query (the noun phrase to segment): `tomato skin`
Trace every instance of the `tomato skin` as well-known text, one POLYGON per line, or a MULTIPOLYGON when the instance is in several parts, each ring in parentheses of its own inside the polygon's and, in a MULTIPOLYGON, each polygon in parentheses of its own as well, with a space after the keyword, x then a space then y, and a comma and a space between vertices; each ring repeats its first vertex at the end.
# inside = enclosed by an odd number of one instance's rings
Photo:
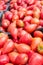
POLYGON ((0 48, 4 45, 8 38, 8 35, 4 33, 0 33, 0 48))
POLYGON ((42 7, 40 15, 40 18, 43 19, 43 7, 42 7))
POLYGON ((3 28, 8 28, 9 24, 10 26, 10 21, 6 19, 4 19, 3 18, 2 23, 3 28))
POLYGON ((6 55, 1 55, 0 58, 0 65, 6 65, 4 64, 9 63, 9 57, 6 55))
POLYGON ((3 31, 5 31, 3 27, 1 26, 0 25, 0 30, 3 31))
POLYGON ((27 33, 27 34, 24 35, 20 37, 19 42, 19 43, 23 43, 28 44, 30 45, 32 40, 32 36, 31 35, 27 33))
POLYGON ((41 55, 43 55, 43 42, 42 42, 38 45, 37 50, 41 55))
POLYGON ((27 53, 29 60, 31 57, 35 52, 31 50, 28 52, 27 53))
POLYGON ((23 21, 25 22, 29 22, 30 24, 32 17, 30 16, 26 16, 23 21))
POLYGON ((19 17, 16 13, 14 16, 13 14, 12 21, 13 22, 19 20, 19 17))
POLYGON ((5 18, 11 21, 12 19, 13 14, 9 11, 8 10, 5 14, 5 18))
POLYGON ((36 30, 37 26, 37 24, 26 24, 28 25, 24 25, 26 26, 24 27, 27 32, 30 33, 34 32, 36 30))
POLYGON ((16 23, 18 27, 22 27, 20 28, 24 27, 24 22, 22 20, 18 20, 16 23))
POLYGON ((14 42, 10 39, 8 39, 3 47, 3 49, 2 53, 5 54, 10 52, 14 50, 14 42))
POLYGON ((18 36, 19 38, 26 34, 28 33, 24 30, 21 29, 23 28, 19 28, 18 31, 18 36))
POLYGON ((10 24, 7 30, 9 32, 10 32, 12 28, 16 28, 16 21, 14 21, 14 22, 10 24))
POLYGON ((19 54, 16 59, 15 62, 15 64, 22 64, 20 65, 25 64, 26 64, 28 60, 28 58, 27 54, 25 54, 21 53, 23 54, 19 54))
POLYGON ((43 20, 41 18, 40 23, 40 24, 43 28, 43 20))
POLYGON ((15 60, 19 54, 19 53, 12 51, 14 52, 9 53, 8 55, 11 62, 15 64, 15 60))
POLYGON ((35 24, 39 25, 40 23, 39 19, 35 18, 32 18, 31 20, 31 24, 35 24))
POLYGON ((14 65, 11 63, 6 63, 8 64, 4 64, 7 65, 14 65))
POLYGON ((33 12, 33 17, 39 19, 40 17, 40 9, 38 7, 34 7, 33 12))
POLYGON ((35 31, 34 33, 34 37, 38 37, 42 38, 43 37, 43 33, 40 31, 35 31))
POLYGON ((20 53, 28 53, 30 50, 30 46, 29 46, 24 43, 20 43, 22 44, 15 44, 15 46, 16 50, 20 53))
POLYGON ((39 37, 35 37, 35 39, 34 37, 31 44, 31 48, 33 51, 37 51, 38 43, 39 45, 42 41, 43 40, 39 37))
POLYGON ((43 64, 43 60, 41 59, 43 59, 41 55, 37 53, 34 53, 31 57, 28 64, 31 65, 42 65, 43 64))
POLYGON ((26 16, 32 16, 33 15, 33 11, 31 10, 27 10, 26 12, 26 16))

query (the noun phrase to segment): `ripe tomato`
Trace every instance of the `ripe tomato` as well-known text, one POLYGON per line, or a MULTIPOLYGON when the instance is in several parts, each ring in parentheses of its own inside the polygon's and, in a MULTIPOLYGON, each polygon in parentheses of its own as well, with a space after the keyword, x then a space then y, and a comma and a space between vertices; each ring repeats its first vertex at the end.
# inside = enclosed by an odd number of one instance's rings
POLYGON ((0 48, 5 44, 8 38, 8 35, 4 33, 0 33, 0 48))

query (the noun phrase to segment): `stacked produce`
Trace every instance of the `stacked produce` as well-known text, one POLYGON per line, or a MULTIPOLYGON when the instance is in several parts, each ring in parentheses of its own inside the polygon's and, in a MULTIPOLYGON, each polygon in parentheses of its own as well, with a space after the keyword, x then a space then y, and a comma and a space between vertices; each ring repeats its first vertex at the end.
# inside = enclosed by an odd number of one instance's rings
POLYGON ((43 0, 0 0, 0 65, 43 65, 43 0))

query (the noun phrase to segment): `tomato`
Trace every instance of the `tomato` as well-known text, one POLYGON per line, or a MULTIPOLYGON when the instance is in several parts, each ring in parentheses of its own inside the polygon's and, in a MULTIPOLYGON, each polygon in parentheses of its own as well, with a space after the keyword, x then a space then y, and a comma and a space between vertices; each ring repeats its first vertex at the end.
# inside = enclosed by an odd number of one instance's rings
POLYGON ((42 38, 43 37, 43 33, 40 31, 35 31, 34 33, 34 37, 38 37, 42 38))
POLYGON ((24 27, 24 22, 21 20, 19 20, 16 22, 18 27, 24 27))
POLYGON ((42 20, 43 18, 43 6, 40 13, 40 16, 42 20))
POLYGON ((6 55, 1 55, 0 58, 0 65, 6 65, 4 64, 9 63, 9 57, 6 55))
POLYGON ((0 33, 0 48, 4 45, 8 38, 8 35, 4 33, 0 33))
POLYGON ((26 16, 23 21, 25 22, 29 22, 30 24, 32 17, 30 16, 26 16))
POLYGON ((41 55, 36 53, 34 53, 31 57, 28 64, 31 65, 42 65, 43 64, 43 60, 41 59, 43 59, 41 55))
POLYGON ((14 51, 14 42, 10 39, 8 39, 3 47, 3 51, 2 52, 3 54, 11 52, 13 49, 14 51))
POLYGON ((39 19, 35 18, 32 18, 31 20, 31 24, 35 24, 39 25, 40 23, 39 19))
POLYGON ((33 11, 31 10, 27 10, 26 15, 27 16, 32 16, 33 15, 33 11))
POLYGON ((19 20, 19 16, 17 15, 13 15, 12 20, 12 22, 19 20))
POLYGON ((1 26, 0 25, 0 30, 3 31, 5 31, 3 27, 1 26))
POLYGON ((39 53, 43 55, 43 42, 42 42, 38 45, 37 49, 39 53))
POLYGON ((38 18, 39 20, 40 16, 40 9, 38 7, 34 7, 33 12, 33 17, 38 18))
POLYGON ((2 25, 5 29, 6 28, 10 25, 10 21, 6 19, 3 19, 2 21, 2 25))
POLYGON ((14 52, 12 52, 8 54, 10 61, 15 64, 15 60, 19 54, 20 53, 14 52))
POLYGON ((15 63, 18 64, 22 64, 20 65, 25 64, 26 64, 28 60, 28 56, 25 54, 19 54, 16 58, 15 63))
POLYGON ((6 63, 8 64, 4 64, 7 65, 14 65, 11 63, 6 63))
POLYGON ((19 53, 26 53, 30 51, 30 46, 29 46, 24 43, 20 43, 22 44, 15 44, 15 47, 19 53))
POLYGON ((40 23, 40 24, 43 28, 43 20, 41 18, 40 23))
POLYGON ((8 10, 5 14, 5 18, 11 21, 12 19, 13 14, 9 11, 8 10))
POLYGON ((35 31, 37 27, 37 24, 29 24, 25 25, 25 30, 29 33, 31 33, 35 31))
POLYGON ((39 37, 35 37, 35 39, 34 37, 31 44, 31 48, 33 51, 37 51, 38 43, 39 45, 42 41, 43 40, 39 37))
POLYGON ((16 28, 16 21, 14 21, 14 22, 10 24, 7 30, 9 31, 7 32, 10 32, 12 28, 16 28))
POLYGON ((19 42, 19 43, 23 43, 28 44, 30 45, 32 40, 32 36, 31 35, 27 33, 27 34, 24 35, 20 37, 19 42))

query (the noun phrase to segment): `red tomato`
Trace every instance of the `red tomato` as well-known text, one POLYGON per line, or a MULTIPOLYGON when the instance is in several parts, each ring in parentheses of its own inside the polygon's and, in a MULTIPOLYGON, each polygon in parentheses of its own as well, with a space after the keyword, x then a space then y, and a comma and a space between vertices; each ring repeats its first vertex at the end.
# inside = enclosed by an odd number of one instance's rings
POLYGON ((37 49, 39 53, 43 55, 43 42, 42 42, 38 45, 37 49))
POLYGON ((14 16, 13 14, 12 21, 13 22, 19 20, 19 16, 15 14, 14 16))
POLYGON ((10 24, 8 28, 8 32, 10 32, 12 28, 16 28, 16 21, 14 21, 14 22, 10 24))
POLYGON ((40 23, 40 24, 43 28, 43 20, 41 18, 40 23))
POLYGON ((39 25, 40 23, 39 19, 35 18, 32 18, 31 20, 31 24, 35 24, 39 25))
POLYGON ((26 64, 28 60, 28 56, 25 54, 19 54, 16 58, 15 63, 18 64, 22 64, 20 65, 26 64))
POLYGON ((14 42, 10 39, 8 39, 3 47, 3 51, 2 52, 3 54, 11 52, 13 49, 14 51, 14 42))
POLYGON ((8 38, 8 35, 4 33, 0 33, 0 48, 5 44, 8 38))
POLYGON ((8 64, 4 64, 7 65, 14 65, 11 63, 6 63, 8 64))
POLYGON ((31 33, 35 31, 37 27, 37 24, 29 24, 25 25, 25 30, 29 33, 31 33))
POLYGON ((8 10, 5 14, 5 18, 11 21, 12 19, 13 14, 9 11, 8 10))
POLYGON ((33 12, 33 17, 38 18, 39 20, 40 16, 40 9, 38 7, 34 7, 33 12))
POLYGON ((9 63, 9 57, 6 55, 1 55, 0 58, 0 65, 6 65, 4 64, 9 63))
POLYGON ((42 65, 43 63, 43 59, 42 61, 43 58, 40 54, 34 53, 31 57, 29 61, 28 65, 42 65))
POLYGON ((31 35, 27 33, 27 34, 24 35, 20 37, 19 42, 20 43, 31 44, 32 38, 32 36, 31 35))
POLYGON ((15 47, 19 53, 26 53, 30 51, 30 46, 26 45, 25 43, 17 44, 15 42, 15 47))
POLYGON ((27 16, 23 18, 25 19, 22 21, 26 22, 29 22, 30 24, 32 17, 31 16, 27 16))
POLYGON ((24 27, 24 22, 22 20, 18 20, 16 23, 18 27, 24 27))
POLYGON ((3 19, 2 21, 2 25, 5 29, 6 28, 10 25, 10 21, 6 19, 3 19))
POLYGON ((43 33, 40 31, 35 31, 34 33, 34 37, 38 37, 42 38, 43 37, 43 33))
POLYGON ((43 6, 40 13, 40 16, 42 20, 43 18, 43 6))
POLYGON ((33 51, 37 51, 38 43, 39 45, 42 41, 43 40, 39 37, 35 37, 35 39, 34 37, 31 44, 31 48, 33 51))
POLYGON ((15 64, 15 61, 17 57, 17 56, 20 54, 16 52, 12 52, 8 54, 10 61, 15 64))
POLYGON ((1 26, 0 25, 0 30, 3 31, 5 31, 3 27, 1 26))

